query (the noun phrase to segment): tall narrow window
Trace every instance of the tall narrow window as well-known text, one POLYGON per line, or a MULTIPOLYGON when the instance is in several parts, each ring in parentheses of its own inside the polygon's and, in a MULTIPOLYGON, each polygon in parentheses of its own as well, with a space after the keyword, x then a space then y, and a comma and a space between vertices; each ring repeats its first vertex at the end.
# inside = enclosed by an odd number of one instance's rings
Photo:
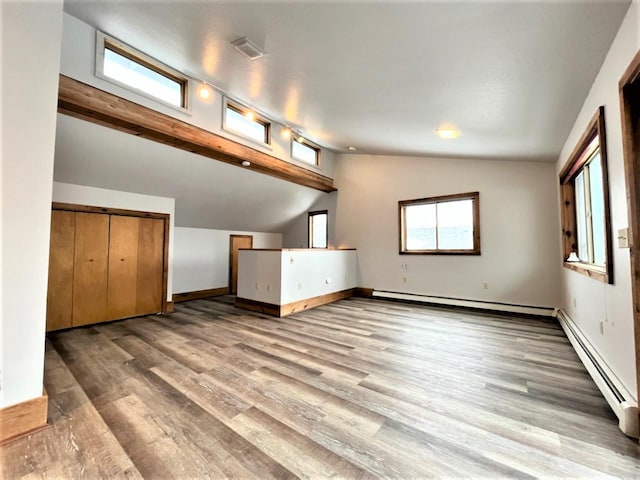
POLYGON ((479 198, 479 192, 468 193, 403 201, 399 202, 400 232, 400 254, 463 254, 480 255, 479 198))
POLYGON ((224 112, 223 127, 224 129, 243 136, 260 143, 266 144, 270 144, 270 122, 264 118, 260 117, 251 110, 226 100, 224 112))
POLYGON ((612 277, 609 201, 604 122, 604 107, 600 107, 561 172, 560 178, 562 201, 563 247, 564 265, 568 268, 605 282, 612 282, 612 277))
POLYGON ((99 32, 97 38, 96 72, 97 76, 121 85, 126 88, 151 97, 173 106, 187 108, 187 92, 188 80, 178 72, 134 49, 99 32))
POLYGON ((306 139, 300 138, 293 138, 291 145, 292 150, 291 154, 293 158, 302 162, 315 166, 319 165, 320 152, 321 148, 306 139))
POLYGON ((321 211, 309 212, 308 217, 309 241, 309 248, 328 248, 328 211, 326 210, 321 211))

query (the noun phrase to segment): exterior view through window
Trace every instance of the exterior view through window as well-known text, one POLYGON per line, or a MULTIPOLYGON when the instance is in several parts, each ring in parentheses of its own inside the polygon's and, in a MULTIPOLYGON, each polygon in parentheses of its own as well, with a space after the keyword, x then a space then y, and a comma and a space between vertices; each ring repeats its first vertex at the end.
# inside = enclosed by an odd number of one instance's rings
POLYGON ((325 211, 310 212, 308 216, 309 240, 309 248, 328 248, 328 211, 324 210, 325 211))
POLYGON ((403 201, 399 202, 400 228, 400 254, 480 254, 479 215, 479 192, 403 201))
POLYGON ((601 281, 609 282, 613 280, 611 260, 611 243, 607 163, 604 121, 604 107, 600 107, 590 122, 586 130, 560 173, 560 187, 562 202, 563 258, 565 267, 601 281))
POLYGON ((295 137, 292 141, 292 157, 298 160, 311 165, 319 165, 319 156, 320 148, 310 145, 308 141, 298 141, 295 137))
POLYGON ((270 124, 266 121, 258 117, 252 112, 245 110, 241 107, 227 103, 225 110, 225 118, 224 127, 225 129, 241 135, 260 143, 269 144, 270 142, 269 132, 270 124))
POLYGON ((103 61, 98 70, 103 76, 174 106, 186 108, 186 92, 187 80, 171 72, 169 67, 165 67, 147 58, 142 54, 131 49, 117 44, 102 36, 99 40, 103 42, 103 61))

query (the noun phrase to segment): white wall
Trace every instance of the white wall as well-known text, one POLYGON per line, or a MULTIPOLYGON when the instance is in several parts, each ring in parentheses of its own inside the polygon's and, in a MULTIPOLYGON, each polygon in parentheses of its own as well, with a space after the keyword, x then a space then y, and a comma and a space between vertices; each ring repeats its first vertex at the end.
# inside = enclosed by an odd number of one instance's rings
POLYGON ((357 252, 353 250, 319 250, 293 251, 283 250, 281 261, 281 297, 280 301, 282 305, 302 300, 357 287, 357 252))
POLYGON ((358 155, 337 156, 335 184, 339 190, 337 205, 336 232, 337 247, 357 247, 360 276, 358 286, 392 291, 538 306, 555 306, 558 302, 560 258, 556 181, 554 164, 543 163, 358 155), (473 191, 480 191, 481 256, 451 255, 399 255, 398 201, 473 191))
POLYGON ((62 1, 30 3, 22 2, 1 2, 2 28, 2 136, 0 240, 1 244, 0 293, 1 312, 0 333, 0 408, 25 401, 42 395, 50 223, 50 209, 53 169, 62 15, 62 1))
MULTIPOLYGON (((63 21, 62 54, 60 72, 65 75, 114 94, 210 131, 302 167, 329 177, 333 176, 334 153, 323 148, 321 165, 317 167, 292 159, 290 153, 290 141, 282 139, 279 125, 273 125, 271 148, 250 141, 222 129, 222 96, 217 92, 207 101, 194 94, 198 82, 190 81, 191 101, 191 113, 185 113, 138 94, 95 76, 95 59, 96 29, 65 13, 63 21)), ((126 43, 128 38, 119 38, 126 43)))
POLYGON ((618 82, 640 46, 640 3, 634 0, 626 16, 566 142, 556 165, 557 173, 562 168, 599 105, 605 105, 606 143, 608 158, 612 232, 614 243, 613 253, 614 285, 607 285, 566 269, 561 268, 561 298, 559 306, 566 310, 609 367, 632 395, 637 395, 635 360, 635 355, 629 250, 617 248, 617 230, 628 226, 624 172, 618 82), (600 333, 600 321, 604 321, 604 331, 600 333))
POLYGON ((238 297, 276 305, 281 305, 282 255, 282 251, 262 251, 242 250, 239 253, 238 276, 238 288, 237 295, 238 297))
POLYGON ((294 302, 357 287, 357 252, 353 250, 291 250, 286 249, 277 251, 239 251, 238 297, 279 305, 284 305, 294 302))
POLYGON ((171 198, 151 196, 93 187, 54 182, 52 200, 56 202, 121 209, 135 210, 149 212, 170 214, 169 240, 167 300, 170 302, 173 289, 175 238, 174 218, 175 214, 175 200, 171 198))
POLYGON ((313 211, 324 210, 328 210, 328 246, 331 248, 335 247, 335 233, 336 205, 339 192, 325 193, 306 211, 293 219, 285 226, 283 235, 283 245, 287 248, 309 248, 308 229, 308 213, 313 211))
POLYGON ((173 293, 181 293, 225 287, 229 286, 229 261, 230 235, 253 235, 253 248, 282 248, 282 235, 277 233, 243 232, 195 228, 175 227, 174 283, 173 293))

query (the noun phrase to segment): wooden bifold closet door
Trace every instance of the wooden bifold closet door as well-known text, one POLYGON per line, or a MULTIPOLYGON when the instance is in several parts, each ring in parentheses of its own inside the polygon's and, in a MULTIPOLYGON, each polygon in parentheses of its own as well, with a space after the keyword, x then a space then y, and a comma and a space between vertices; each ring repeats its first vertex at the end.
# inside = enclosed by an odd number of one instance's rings
POLYGON ((165 222, 163 218, 150 218, 122 215, 52 210, 50 262, 47 313, 47 331, 160 312, 163 307, 165 222))

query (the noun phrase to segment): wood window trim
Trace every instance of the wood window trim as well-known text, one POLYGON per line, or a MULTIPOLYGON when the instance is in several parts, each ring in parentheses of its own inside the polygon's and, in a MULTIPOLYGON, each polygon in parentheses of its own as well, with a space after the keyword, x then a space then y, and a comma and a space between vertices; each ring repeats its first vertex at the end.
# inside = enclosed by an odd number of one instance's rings
POLYGON ((640 51, 638 51, 619 81, 619 93, 621 112, 625 186, 627 194, 627 209, 629 232, 629 249, 634 331, 636 376, 638 388, 637 393, 640 393, 640 254, 637 249, 640 244, 640 142, 637 138, 637 133, 640 126, 640 109, 637 105, 640 98, 640 51))
POLYGON ((329 245, 328 238, 329 240, 329 214, 328 210, 320 210, 308 212, 308 220, 307 227, 308 239, 308 243, 309 248, 318 249, 328 249, 329 245), (327 216, 327 225, 326 232, 325 247, 313 247, 312 244, 312 232, 311 234, 312 226, 312 217, 317 215, 321 215, 323 214, 327 216))
POLYGON ((292 137, 290 144, 290 155, 292 159, 298 162, 302 162, 303 164, 318 167, 320 167, 321 161, 321 156, 322 148, 318 145, 303 137, 303 141, 299 141, 292 137), (316 157, 315 164, 311 164, 294 156, 293 152, 293 148, 294 142, 295 142, 312 149, 316 152, 316 157))
POLYGON ((190 107, 189 96, 189 81, 187 77, 163 63, 126 44, 99 31, 96 32, 96 59, 95 72, 98 77, 127 89, 168 106, 184 112, 188 112, 190 107), (133 86, 111 77, 104 74, 104 58, 106 49, 110 50, 157 73, 162 76, 179 84, 181 91, 180 105, 176 105, 165 101, 133 86))
POLYGON ((605 283, 613 284, 613 247, 611 231, 611 224, 606 137, 604 106, 600 106, 589 122, 586 128, 559 174, 561 205, 562 237, 562 259, 564 268, 568 269, 605 283), (566 260, 572 252, 577 252, 577 218, 575 200, 575 185, 573 181, 576 175, 580 172, 595 150, 595 147, 599 147, 603 179, 603 196, 605 224, 605 266, 603 267, 583 262, 567 262, 566 260), (598 141, 594 142, 597 137, 598 141))
POLYGON ((224 97, 223 110, 223 119, 222 124, 224 130, 239 136, 247 140, 258 144, 265 147, 271 147, 271 121, 264 117, 256 113, 251 109, 233 101, 226 97, 224 97), (255 120, 249 120, 259 124, 265 127, 265 131, 264 140, 261 142, 227 126, 227 110, 229 109, 244 116, 249 112, 252 112, 255 116, 255 120))
POLYGON ((168 282, 168 272, 169 260, 168 256, 169 250, 170 224, 170 214, 132 210, 93 206, 56 202, 52 202, 52 210, 59 210, 77 212, 105 214, 158 219, 163 220, 164 226, 163 255, 163 269, 162 292, 162 313, 169 313, 169 301, 167 300, 168 282))
POLYGON ((333 179, 311 170, 283 160, 238 142, 179 120, 173 117, 130 101, 63 75, 59 76, 58 112, 123 132, 194 153, 244 169, 249 168, 254 171, 297 184, 328 193, 338 190, 333 186, 333 179), (250 161, 251 167, 242 166, 242 161, 250 161))
POLYGON ((481 255, 480 218, 480 195, 478 191, 472 192, 409 200, 398 201, 399 249, 399 255, 481 255), (473 210, 473 248, 462 250, 451 249, 443 250, 406 250, 406 229, 404 223, 404 212, 406 207, 415 205, 434 204, 467 199, 472 200, 473 210))

